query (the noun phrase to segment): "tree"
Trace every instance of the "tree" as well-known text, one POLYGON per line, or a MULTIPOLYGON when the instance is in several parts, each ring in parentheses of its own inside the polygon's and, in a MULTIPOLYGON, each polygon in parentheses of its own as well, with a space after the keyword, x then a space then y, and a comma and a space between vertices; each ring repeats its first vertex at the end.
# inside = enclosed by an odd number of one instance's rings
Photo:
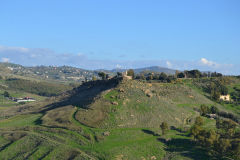
POLYGON ((162 130, 162 135, 165 135, 166 132, 169 128, 167 123, 166 122, 162 122, 162 124, 160 126, 162 130))
POLYGON ((211 95, 212 99, 217 100, 219 100, 220 96, 220 92, 216 89, 215 89, 211 91, 211 95))
POLYGON ((167 77, 167 75, 163 72, 162 72, 159 77, 159 80, 164 81, 166 81, 167 77))
POLYGON ((129 69, 127 72, 127 76, 131 76, 132 78, 133 80, 135 76, 134 74, 134 70, 133 69, 129 69))
POLYGON ((217 114, 219 111, 217 107, 215 106, 211 106, 211 108, 210 109, 212 114, 217 114))
POLYGON ((197 139, 197 136, 201 135, 200 134, 201 131, 202 133, 202 129, 203 130, 201 126, 203 125, 203 119, 199 116, 200 117, 196 117, 194 125, 192 126, 190 130, 190 134, 195 138, 193 139, 197 139))
POLYGON ((228 88, 224 85, 219 86, 221 87, 221 94, 223 95, 227 95, 228 93, 228 88))
POLYGON ((231 120, 227 120, 217 119, 216 122, 216 127, 219 129, 223 130, 223 131, 228 133, 230 129, 235 130, 236 128, 236 123, 235 122, 231 120))
POLYGON ((194 137, 195 141, 202 130, 203 130, 201 126, 194 124, 190 129, 190 135, 191 135, 194 137))
POLYGON ((104 72, 100 72, 99 71, 98 76, 102 78, 102 80, 105 80, 106 78, 106 74, 104 72))
POLYGON ((184 78, 185 76, 186 75, 182 72, 180 72, 179 74, 178 72, 177 78, 184 78))
POLYGON ((195 122, 196 125, 201 126, 203 125, 203 120, 201 116, 197 116, 199 117, 196 117, 195 122))
POLYGON ((149 80, 153 80, 154 78, 153 74, 149 74, 146 79, 149 80))
POLYGON ((198 78, 202 77, 202 73, 198 70, 191 70, 189 71, 184 71, 184 72, 187 76, 187 78, 198 78))
POLYGON ((172 83, 171 82, 176 80, 176 79, 173 75, 169 75, 166 80, 168 83, 172 83))
POLYGON ((193 135, 196 142, 206 150, 213 159, 219 159, 240 160, 240 144, 239 142, 240 134, 239 130, 237 133, 236 123, 230 120, 220 119, 218 118, 216 121, 216 130, 214 129, 211 130, 202 128, 195 123, 191 128, 190 131, 191 135, 193 135))
POLYGON ((10 96, 9 92, 5 91, 4 91, 3 95, 5 96, 3 97, 10 97, 10 96))
POLYGON ((117 77, 122 77, 122 73, 121 72, 117 72, 117 77))
POLYGON ((205 116, 209 113, 209 109, 208 106, 204 105, 201 105, 200 108, 200 112, 201 116, 205 116))

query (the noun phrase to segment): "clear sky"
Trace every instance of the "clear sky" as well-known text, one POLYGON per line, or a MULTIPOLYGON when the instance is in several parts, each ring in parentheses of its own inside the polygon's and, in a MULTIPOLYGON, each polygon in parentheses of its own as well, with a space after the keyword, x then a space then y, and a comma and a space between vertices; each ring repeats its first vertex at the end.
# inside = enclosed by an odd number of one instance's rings
POLYGON ((154 63, 153 65, 163 65, 174 68, 185 69, 196 67, 209 70, 217 70, 232 74, 240 74, 237 70, 233 71, 223 71, 226 66, 235 68, 240 66, 240 0, 121 0, 0 0, 0 58, 4 61, 8 61, 16 63, 33 64, 39 65, 38 61, 44 64, 48 65, 35 58, 39 55, 52 54, 52 57, 66 56, 67 61, 61 60, 51 63, 58 65, 67 64, 92 69, 100 67, 107 68, 114 68, 114 66, 137 67, 142 64, 147 65, 154 63), (74 61, 79 57, 82 65, 74 61), (113 65, 107 66, 108 62, 113 65), (27 58, 22 57, 28 54, 27 58), (22 62, 18 60, 22 58, 22 62), (87 63, 92 65, 83 64, 87 63))

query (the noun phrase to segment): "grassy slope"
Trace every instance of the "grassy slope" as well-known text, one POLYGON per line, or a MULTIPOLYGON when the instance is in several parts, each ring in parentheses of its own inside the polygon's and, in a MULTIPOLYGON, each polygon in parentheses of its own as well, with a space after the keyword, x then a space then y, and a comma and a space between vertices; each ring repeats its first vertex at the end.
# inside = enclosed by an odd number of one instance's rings
POLYGON ((179 84, 170 84, 158 83, 152 84, 148 83, 144 83, 137 81, 128 81, 121 84, 117 87, 103 95, 103 98, 98 99, 91 105, 89 110, 81 110, 77 113, 76 117, 80 122, 89 126, 106 128, 119 127, 117 128, 134 127, 149 127, 153 128, 158 127, 161 122, 166 121, 171 125, 178 127, 185 124, 186 119, 191 119, 195 117, 198 113, 193 109, 197 108, 201 104, 213 104, 213 102, 209 100, 192 89, 186 86, 179 84), (98 117, 102 115, 97 111, 102 109, 103 105, 105 108, 105 112, 109 112, 109 115, 104 122, 100 124, 95 122, 98 122, 98 117), (151 97, 147 96, 147 94, 151 94, 151 97), (118 91, 120 90, 125 90, 122 92, 118 91))
MULTIPOLYGON (((228 86, 229 93, 235 92, 234 91, 234 87, 237 87, 235 88, 240 89, 240 79, 234 78, 236 79, 231 80, 234 82, 229 85, 228 86)), ((240 105, 227 104, 223 104, 225 105, 223 106, 229 110, 233 111, 233 112, 238 114, 239 116, 240 114, 240 105)))
MULTIPOLYGON (((189 140, 185 133, 182 133, 176 130, 170 130, 165 136, 161 136, 161 131, 158 125, 163 121, 167 121, 170 125, 178 127, 188 126, 183 122, 188 118, 192 119, 199 114, 194 109, 203 103, 210 104, 214 103, 205 97, 198 91, 182 84, 164 84, 160 83, 152 84, 135 81, 128 81, 120 84, 116 87, 96 91, 100 94, 99 98, 94 99, 93 103, 83 103, 88 105, 89 109, 84 109, 75 107, 70 104, 63 106, 59 106, 43 112, 34 109, 39 107, 36 103, 34 107, 25 109, 20 115, 13 116, 7 119, 0 120, 0 159, 110 159, 129 159, 133 160, 146 159, 162 159, 165 155, 165 159, 188 160, 209 159, 205 153, 189 140), (103 136, 104 132, 109 132, 109 136, 103 136), (115 105, 111 102, 117 102, 115 105), (146 96, 150 93, 150 97, 146 96)), ((205 119, 205 127, 208 128, 214 125, 214 120, 205 119)), ((77 99, 81 100, 82 96, 77 95, 71 102, 75 105, 77 99)), ((54 102, 50 100, 40 105, 44 106, 54 102)), ((84 94, 84 89, 80 92, 84 94)), ((78 102, 78 107, 82 104, 78 102)), ((0 109, 5 111, 5 107, 0 109)), ((15 114, 20 113, 11 111, 15 114)))

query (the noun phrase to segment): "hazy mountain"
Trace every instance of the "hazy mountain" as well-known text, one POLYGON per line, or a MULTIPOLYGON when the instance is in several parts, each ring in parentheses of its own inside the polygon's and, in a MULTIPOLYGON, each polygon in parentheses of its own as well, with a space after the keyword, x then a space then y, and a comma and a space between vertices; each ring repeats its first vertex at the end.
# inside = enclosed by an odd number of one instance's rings
MULTIPOLYGON (((146 72, 163 72, 167 74, 175 74, 176 70, 163 67, 157 66, 150 66, 152 67, 147 67, 134 69, 135 73, 146 72)), ((111 70, 111 72, 123 72, 127 70, 128 69, 115 69, 111 70)))

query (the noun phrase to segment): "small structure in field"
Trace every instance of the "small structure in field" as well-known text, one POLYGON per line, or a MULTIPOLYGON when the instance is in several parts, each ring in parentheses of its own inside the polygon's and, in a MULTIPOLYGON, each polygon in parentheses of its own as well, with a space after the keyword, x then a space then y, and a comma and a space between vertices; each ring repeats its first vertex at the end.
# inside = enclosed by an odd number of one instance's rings
POLYGON ((220 100, 226 101, 230 101, 230 95, 229 94, 227 95, 220 95, 220 100))
POLYGON ((18 103, 23 102, 30 102, 37 101, 33 98, 29 97, 25 97, 23 98, 15 98, 14 101, 18 103))
POLYGON ((211 119, 217 119, 217 115, 215 114, 207 114, 206 116, 211 119))

